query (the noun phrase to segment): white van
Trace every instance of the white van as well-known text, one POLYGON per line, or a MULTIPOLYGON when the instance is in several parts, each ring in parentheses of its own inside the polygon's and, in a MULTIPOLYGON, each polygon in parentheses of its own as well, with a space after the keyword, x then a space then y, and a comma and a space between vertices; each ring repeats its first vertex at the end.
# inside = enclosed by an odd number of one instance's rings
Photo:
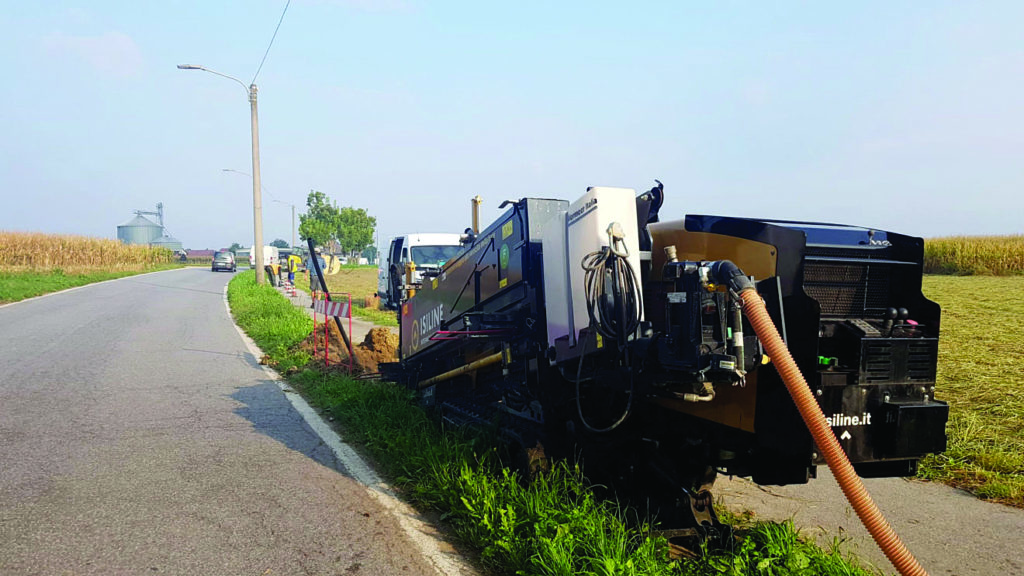
MULTIPOLYGON (((263 254, 264 266, 276 265, 279 264, 279 255, 278 248, 274 246, 263 246, 263 254)), ((250 268, 255 268, 255 250, 250 248, 249 258, 250 268)))
POLYGON ((415 263, 414 283, 421 283, 424 272, 433 273, 439 272, 442 266, 462 250, 461 234, 441 233, 399 235, 392 239, 387 253, 381 255, 378 279, 378 294, 384 307, 397 308, 401 301, 401 286, 405 284, 405 264, 411 261, 415 263))
MULTIPOLYGON (((281 284, 283 279, 282 270, 280 259, 279 248, 272 246, 263 246, 263 252, 264 268, 271 286, 277 286, 281 284)), ((251 250, 249 256, 250 267, 255 269, 255 250, 251 250)))

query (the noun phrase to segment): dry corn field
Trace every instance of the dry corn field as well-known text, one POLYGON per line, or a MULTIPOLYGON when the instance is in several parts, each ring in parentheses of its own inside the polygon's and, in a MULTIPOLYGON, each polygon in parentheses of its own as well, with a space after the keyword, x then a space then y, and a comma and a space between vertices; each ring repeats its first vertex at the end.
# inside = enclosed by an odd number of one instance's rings
POLYGON ((965 236, 930 238, 925 240, 925 253, 924 272, 934 274, 973 275, 989 275, 1002 276, 1024 274, 1024 235, 1012 235, 1008 236, 981 236, 971 237, 965 236))
POLYGON ((47 272, 59 270, 66 274, 75 274, 99 271, 142 271, 155 266, 172 262, 173 254, 168 249, 136 245, 126 245, 117 240, 94 238, 79 236, 0 231, 0 270, 8 272, 47 272))

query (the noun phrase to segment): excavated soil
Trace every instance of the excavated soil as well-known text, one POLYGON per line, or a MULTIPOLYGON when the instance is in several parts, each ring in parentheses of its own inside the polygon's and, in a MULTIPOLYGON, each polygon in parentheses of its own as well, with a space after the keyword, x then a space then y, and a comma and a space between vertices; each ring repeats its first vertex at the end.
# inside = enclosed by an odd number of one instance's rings
MULTIPOLYGON (((388 329, 378 327, 370 330, 361 343, 354 343, 354 365, 352 374, 369 374, 378 372, 378 365, 383 362, 397 361, 397 351, 399 343, 398 335, 391 333, 388 329)), ((328 356, 329 366, 348 370, 349 365, 349 356, 336 324, 332 320, 329 324, 328 356)), ((300 347, 312 355, 314 351, 314 335, 317 339, 315 346, 316 354, 313 362, 324 365, 324 334, 323 325, 318 323, 316 332, 307 337, 300 347)))

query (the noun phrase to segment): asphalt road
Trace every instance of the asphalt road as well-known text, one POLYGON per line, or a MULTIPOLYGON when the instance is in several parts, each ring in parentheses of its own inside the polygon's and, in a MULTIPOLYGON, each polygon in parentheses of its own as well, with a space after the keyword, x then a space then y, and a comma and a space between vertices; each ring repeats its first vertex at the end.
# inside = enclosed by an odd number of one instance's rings
MULTIPOLYGON (((864 479, 865 486, 899 536, 931 576, 1024 576, 1024 510, 982 501, 968 493, 937 483, 895 478, 864 479)), ((759 486, 746 479, 720 478, 713 488, 715 495, 731 509, 753 511, 758 519, 783 521, 791 518, 804 535, 816 537, 822 544, 829 545, 836 536, 845 540, 844 549, 890 574, 895 571, 861 523, 826 466, 819 466, 817 478, 804 485, 776 486, 759 486)))
POLYGON ((312 430, 273 378, 260 366, 226 313, 222 289, 231 276, 197 268, 120 279, 0 308, 0 536, 0 574, 373 574, 431 575, 445 572, 451 550, 377 484, 372 486, 312 430))

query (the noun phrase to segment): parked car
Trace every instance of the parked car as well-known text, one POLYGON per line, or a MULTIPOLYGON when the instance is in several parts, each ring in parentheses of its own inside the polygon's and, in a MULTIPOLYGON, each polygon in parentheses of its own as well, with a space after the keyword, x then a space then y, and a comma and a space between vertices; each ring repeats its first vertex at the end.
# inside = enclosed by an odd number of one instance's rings
POLYGON ((222 250, 215 253, 212 263, 211 270, 215 272, 221 270, 226 270, 230 272, 235 272, 237 268, 234 254, 231 252, 226 250, 222 250))

